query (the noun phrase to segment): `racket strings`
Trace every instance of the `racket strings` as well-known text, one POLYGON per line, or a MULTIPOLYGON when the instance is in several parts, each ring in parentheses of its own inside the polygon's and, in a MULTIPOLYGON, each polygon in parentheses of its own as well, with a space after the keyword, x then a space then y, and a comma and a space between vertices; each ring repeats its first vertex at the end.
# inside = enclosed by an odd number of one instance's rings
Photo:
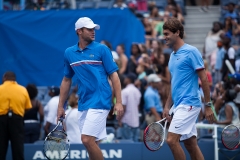
POLYGON ((164 130, 162 126, 163 125, 161 125, 157 123, 154 123, 149 126, 147 132, 146 130, 145 138, 145 142, 148 147, 152 150, 156 150, 160 148, 162 143, 164 140, 164 130))
POLYGON ((63 159, 67 156, 69 148, 70 148, 69 140, 67 139, 67 135, 64 133, 60 131, 55 131, 48 135, 46 140, 45 140, 43 149, 45 154, 47 158, 52 159, 63 159))
POLYGON ((233 126, 229 126, 223 130, 222 137, 222 141, 225 146, 229 149, 234 149, 239 145, 240 137, 239 129, 237 127, 233 126))

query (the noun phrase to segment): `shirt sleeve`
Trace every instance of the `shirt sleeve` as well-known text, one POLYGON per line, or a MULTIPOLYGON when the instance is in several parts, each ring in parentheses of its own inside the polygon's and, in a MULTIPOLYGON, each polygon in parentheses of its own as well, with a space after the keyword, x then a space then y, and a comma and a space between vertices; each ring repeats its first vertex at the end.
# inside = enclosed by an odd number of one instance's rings
POLYGON ((116 64, 111 52, 110 49, 103 45, 102 48, 102 62, 105 69, 108 75, 110 75, 114 72, 118 70, 118 68, 117 64, 116 64))
POLYGON ((125 105, 127 104, 127 94, 124 90, 121 92, 122 98, 122 104, 125 105))
POLYGON ((204 68, 204 64, 202 56, 200 52, 196 49, 194 51, 193 49, 189 55, 189 60, 194 70, 204 69, 202 68, 204 68))
POLYGON ((68 57, 68 52, 66 49, 64 56, 64 76, 68 78, 72 78, 74 76, 74 72, 69 62, 68 57))

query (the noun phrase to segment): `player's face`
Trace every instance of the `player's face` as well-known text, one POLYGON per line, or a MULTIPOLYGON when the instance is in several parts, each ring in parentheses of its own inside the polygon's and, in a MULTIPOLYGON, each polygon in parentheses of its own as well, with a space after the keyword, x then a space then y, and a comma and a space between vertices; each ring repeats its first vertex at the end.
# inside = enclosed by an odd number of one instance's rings
POLYGON ((88 28, 84 28, 80 29, 79 33, 81 37, 84 41, 91 42, 95 40, 95 28, 90 29, 88 28))
POLYGON ((177 35, 177 33, 174 33, 167 29, 168 30, 164 30, 164 32, 163 30, 164 38, 166 45, 170 47, 171 49, 173 47, 176 41, 177 35))

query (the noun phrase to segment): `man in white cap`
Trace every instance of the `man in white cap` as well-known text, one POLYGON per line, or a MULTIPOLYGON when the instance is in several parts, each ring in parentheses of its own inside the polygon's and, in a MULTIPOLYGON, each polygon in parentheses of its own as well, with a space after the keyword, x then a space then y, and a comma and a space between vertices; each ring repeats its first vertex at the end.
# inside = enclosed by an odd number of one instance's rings
POLYGON ((98 145, 99 141, 106 138, 106 122, 107 116, 111 108, 112 92, 108 79, 108 76, 112 83, 114 94, 116 98, 116 103, 114 107, 114 112, 119 120, 123 114, 123 109, 121 95, 121 84, 117 73, 118 67, 113 59, 112 54, 109 48, 102 44, 95 42, 95 29, 100 29, 99 25, 94 23, 89 17, 83 17, 78 19, 75 25, 75 30, 80 41, 75 45, 66 49, 64 56, 64 75, 60 90, 60 98, 58 108, 58 119, 65 116, 64 104, 67 99, 71 84, 71 80, 75 73, 77 78, 79 102, 78 103, 78 112, 79 110, 78 118, 81 135, 81 139, 88 152, 90 160, 103 160, 103 155, 98 145))
POLYGON ((145 119, 147 123, 148 124, 153 123, 151 122, 157 121, 162 119, 162 116, 163 108, 160 95, 158 91, 161 86, 161 78, 159 78, 157 74, 150 74, 147 78, 148 86, 144 94, 144 106, 147 113, 145 119))

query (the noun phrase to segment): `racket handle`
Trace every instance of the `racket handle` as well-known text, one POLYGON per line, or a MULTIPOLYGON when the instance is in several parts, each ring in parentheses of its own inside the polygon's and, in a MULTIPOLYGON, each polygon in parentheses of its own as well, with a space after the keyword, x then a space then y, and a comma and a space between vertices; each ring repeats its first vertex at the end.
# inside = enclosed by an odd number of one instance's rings
POLYGON ((211 108, 214 114, 215 119, 218 120, 217 113, 216 115, 215 106, 214 108, 213 103, 211 103, 211 108))

